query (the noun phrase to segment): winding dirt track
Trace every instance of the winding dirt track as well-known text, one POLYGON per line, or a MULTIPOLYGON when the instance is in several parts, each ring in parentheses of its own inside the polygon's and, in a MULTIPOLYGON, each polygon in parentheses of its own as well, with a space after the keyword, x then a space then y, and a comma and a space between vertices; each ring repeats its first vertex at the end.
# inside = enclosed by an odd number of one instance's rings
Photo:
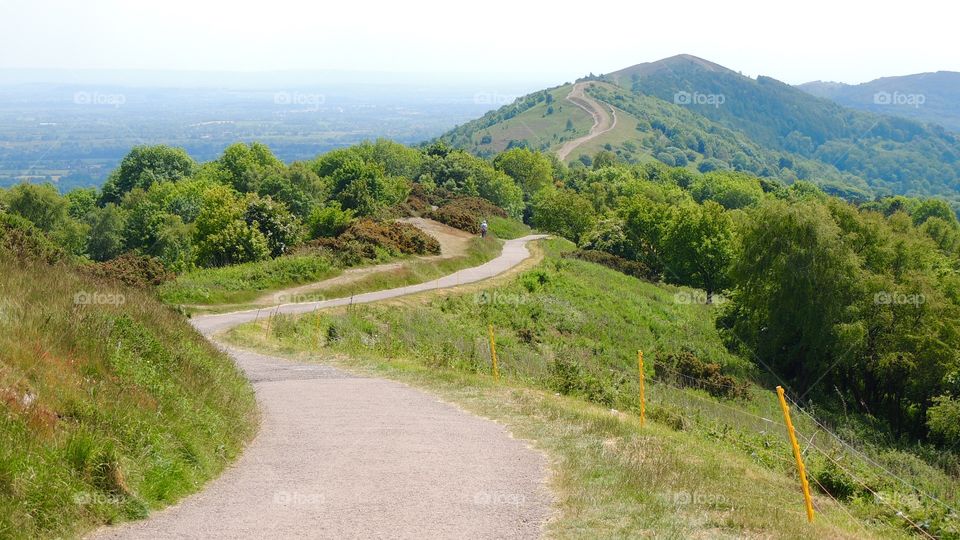
MULTIPOLYGON (((318 282, 267 293, 252 303, 258 306, 274 306, 285 303, 292 303, 307 300, 309 295, 332 287, 354 283, 370 275, 398 270, 405 266, 407 262, 394 262, 348 269, 340 275, 318 282)), ((459 257, 467 253, 470 240, 476 236, 430 219, 418 217, 410 217, 397 220, 415 226, 431 236, 438 241, 441 247, 441 253, 437 255, 418 257, 419 260, 441 260, 459 257)), ((191 306, 202 308, 206 306, 191 306)))
MULTIPOLYGON (((503 426, 471 415, 432 396, 392 381, 354 376, 325 365, 305 363, 224 347, 253 382, 262 414, 261 431, 236 463, 199 493, 143 521, 97 530, 92 538, 528 538, 540 536, 552 502, 545 484, 547 465, 543 454, 514 439, 503 426)), ((418 285, 363 294, 352 298, 278 306, 280 313, 301 313, 353 303, 373 302, 428 290, 448 288, 484 280, 509 270, 531 256, 525 244, 543 236, 530 236, 506 242, 501 255, 485 264, 418 285)), ((192 324, 211 340, 219 333, 258 317, 255 310, 194 318, 192 324)))
POLYGON ((597 101, 586 94, 584 89, 591 83, 581 82, 575 84, 565 99, 584 110, 593 117, 594 123, 587 135, 565 142, 557 152, 557 157, 561 160, 565 160, 570 153, 581 145, 614 129, 617 123, 616 110, 611 106, 597 101))

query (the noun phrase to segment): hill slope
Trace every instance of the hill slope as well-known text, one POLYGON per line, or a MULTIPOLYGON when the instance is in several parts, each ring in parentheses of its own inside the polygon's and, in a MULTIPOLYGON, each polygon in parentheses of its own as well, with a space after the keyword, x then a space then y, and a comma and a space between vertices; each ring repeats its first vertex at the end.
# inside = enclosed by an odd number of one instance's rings
POLYGON ((797 87, 815 96, 830 99, 846 107, 909 118, 920 121, 939 124, 953 131, 960 131, 960 73, 945 71, 882 78, 856 85, 819 81, 802 84, 797 87))
POLYGON ((218 474, 253 434, 256 422, 253 392, 229 358, 201 338, 180 315, 159 303, 150 293, 94 279, 67 261, 50 266, 31 257, 45 252, 43 259, 51 263, 56 253, 37 231, 0 212, 0 441, 0 538, 71 537, 98 524, 141 518, 152 509, 172 503, 218 474), (28 252, 30 260, 12 252, 28 252))
MULTIPOLYGON (((671 165, 686 166, 704 171, 719 168, 730 168, 791 182, 799 178, 815 181, 831 192, 851 198, 868 198, 882 194, 937 195, 960 201, 955 190, 960 183, 960 143, 955 135, 935 126, 927 126, 914 121, 848 109, 766 76, 753 79, 702 59, 685 55, 650 63, 640 64, 591 80, 586 95, 615 107, 619 126, 566 156, 570 162, 604 147, 628 161, 644 161, 653 158, 671 165)), ((565 100, 574 88, 569 84, 525 96, 516 102, 450 131, 443 140, 481 155, 489 155, 509 146, 523 145, 555 153, 565 142, 587 134, 593 122, 589 114, 565 100)))

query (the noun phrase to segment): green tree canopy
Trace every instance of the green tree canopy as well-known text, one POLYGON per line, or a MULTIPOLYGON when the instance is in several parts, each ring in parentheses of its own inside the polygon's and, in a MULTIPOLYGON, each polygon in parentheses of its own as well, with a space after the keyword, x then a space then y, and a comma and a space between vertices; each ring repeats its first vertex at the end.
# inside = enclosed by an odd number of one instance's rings
POLYGON ((165 181, 176 181, 190 176, 196 168, 196 163, 183 149, 170 147, 165 145, 156 145, 152 146, 136 146, 124 157, 119 166, 109 177, 102 189, 100 204, 119 203, 125 194, 136 188, 147 190, 153 183, 165 181))

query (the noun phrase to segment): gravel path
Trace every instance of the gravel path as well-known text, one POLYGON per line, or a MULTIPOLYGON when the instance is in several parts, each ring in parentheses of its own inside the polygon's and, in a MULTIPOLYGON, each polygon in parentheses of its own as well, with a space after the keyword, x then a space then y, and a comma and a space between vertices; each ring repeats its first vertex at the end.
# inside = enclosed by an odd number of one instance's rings
POLYGON ((592 116, 594 123, 587 135, 565 142, 557 152, 557 157, 561 160, 565 160, 572 151, 589 141, 610 131, 616 127, 617 123, 616 111, 613 107, 599 102, 586 94, 585 89, 590 83, 581 82, 574 85, 566 99, 592 116))
MULTIPOLYGON (((225 347, 254 384, 262 414, 262 429, 236 463, 199 493, 142 521, 98 530, 92 538, 538 538, 552 502, 545 484, 547 465, 544 456, 511 436, 503 426, 469 414, 434 397, 392 381, 354 376, 325 365, 307 364, 225 347)), ((543 236, 531 236, 506 242, 502 254, 488 263, 424 284, 355 296, 353 303, 372 302, 418 292, 476 282, 508 270, 530 256, 525 243, 543 236)), ((193 318, 193 324, 208 337, 258 316, 254 311, 193 318)), ((298 313, 350 303, 344 299, 279 306, 280 313, 298 313)))
MULTIPOLYGON (((356 282, 372 274, 394 271, 404 267, 409 262, 396 262, 370 266, 366 266, 345 270, 342 274, 322 281, 272 292, 258 298, 252 303, 262 306, 274 306, 278 304, 300 302, 317 291, 356 282)), ((422 256, 414 260, 440 260, 449 259, 466 255, 470 240, 476 236, 430 219, 418 217, 410 217, 397 220, 417 227, 434 238, 440 243, 441 251, 440 255, 422 256)))

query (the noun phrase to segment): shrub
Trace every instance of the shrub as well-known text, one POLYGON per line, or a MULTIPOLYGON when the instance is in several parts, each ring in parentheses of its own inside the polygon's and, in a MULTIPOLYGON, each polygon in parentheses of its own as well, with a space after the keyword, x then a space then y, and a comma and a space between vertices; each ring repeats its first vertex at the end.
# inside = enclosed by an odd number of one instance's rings
POLYGON ((667 426, 676 431, 685 431, 691 427, 690 422, 677 408, 666 404, 663 404, 651 407, 647 410, 647 416, 653 421, 667 426))
POLYGON ((508 217, 507 212, 484 199, 476 197, 461 197, 452 200, 429 214, 430 218, 450 226, 475 234, 480 234, 480 223, 485 219, 491 217, 508 217))
POLYGON ((641 262, 629 260, 609 253, 595 250, 580 250, 565 253, 561 256, 565 258, 577 259, 602 265, 625 274, 644 280, 653 282, 658 280, 659 275, 641 262))
POLYGON ((547 384, 550 389, 564 395, 574 395, 584 397, 590 401, 608 406, 613 404, 613 395, 602 383, 599 378, 583 369, 577 362, 561 357, 557 357, 550 363, 547 384))
POLYGON ((352 224, 338 239, 345 242, 356 241, 382 247, 394 254, 412 254, 423 255, 440 253, 440 244, 436 239, 414 226, 406 223, 394 222, 385 223, 368 220, 360 220, 352 224))
POLYGON ((950 398, 946 396, 940 396, 933 399, 934 405, 927 412, 927 425, 933 434, 949 444, 954 444, 960 440, 960 400, 950 398))
POLYGON ((657 373, 657 378, 669 380, 675 385, 684 388, 690 387, 703 389, 711 395, 718 398, 734 399, 748 397, 748 385, 731 376, 722 374, 720 366, 714 363, 704 363, 691 352, 685 351, 678 354, 670 354, 662 359, 658 354, 655 365, 665 367, 664 373, 657 373))
POLYGON ((814 475, 819 490, 824 492, 841 501, 848 500, 861 493, 860 486, 846 473, 841 470, 834 464, 828 463, 824 468, 817 471, 814 475))
POLYGON ((296 251, 297 255, 319 250, 329 251, 347 266, 358 264, 365 260, 374 260, 378 258, 378 249, 384 250, 393 255, 411 254, 428 255, 440 253, 440 244, 436 239, 412 225, 398 222, 379 222, 367 219, 354 221, 342 234, 335 238, 318 238, 306 244, 296 251))
POLYGON ((120 282, 132 287, 144 288, 155 287, 173 279, 174 275, 166 269, 160 260, 154 257, 142 256, 131 253, 127 253, 111 260, 82 267, 84 272, 94 277, 120 282))
POLYGON ((457 198, 455 194, 444 188, 440 187, 431 187, 422 183, 417 182, 412 185, 410 196, 423 200, 429 205, 434 206, 442 206, 454 199, 457 198))
POLYGON ((352 210, 342 210, 338 202, 333 202, 329 206, 315 209, 309 217, 308 224, 311 238, 328 237, 335 237, 341 234, 349 227, 354 215, 352 210))
POLYGON ((16 259, 35 261, 52 264, 65 259, 67 255, 60 247, 56 245, 41 231, 29 221, 24 218, 0 212, 0 251, 5 251, 16 259))
POLYGON ((398 205, 397 212, 400 216, 409 217, 417 217, 429 214, 432 210, 432 205, 422 198, 414 195, 409 195, 405 202, 398 205))

